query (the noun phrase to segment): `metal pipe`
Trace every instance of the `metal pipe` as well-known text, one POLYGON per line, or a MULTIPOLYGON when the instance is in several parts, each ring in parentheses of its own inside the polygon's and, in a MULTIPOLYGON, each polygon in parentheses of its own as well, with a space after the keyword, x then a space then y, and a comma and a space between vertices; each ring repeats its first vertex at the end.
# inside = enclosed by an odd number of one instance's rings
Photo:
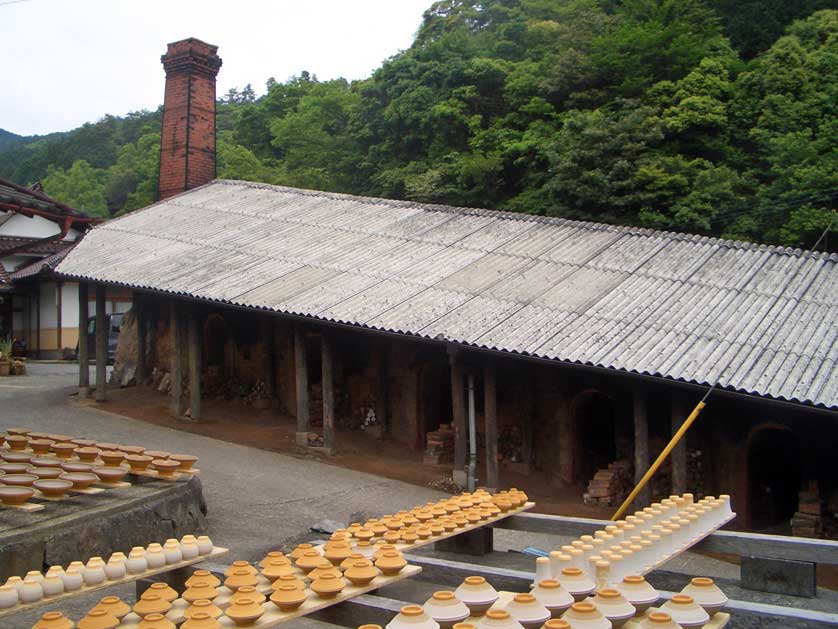
POLYGON ((469 492, 474 492, 476 485, 476 481, 475 477, 477 458, 476 427, 475 399, 474 384, 474 377, 473 373, 469 373, 468 378, 468 410, 469 432, 469 459, 467 477, 467 488, 469 492))

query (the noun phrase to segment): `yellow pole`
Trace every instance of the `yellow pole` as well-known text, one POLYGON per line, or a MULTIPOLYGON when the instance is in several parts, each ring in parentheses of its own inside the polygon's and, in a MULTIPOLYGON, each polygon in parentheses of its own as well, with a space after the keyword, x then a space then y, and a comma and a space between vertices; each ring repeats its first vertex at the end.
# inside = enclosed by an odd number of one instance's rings
POLYGON ((620 507, 611 518, 612 522, 620 519, 627 509, 635 499, 681 439, 704 407, 707 395, 699 402, 654 462, 620 507))

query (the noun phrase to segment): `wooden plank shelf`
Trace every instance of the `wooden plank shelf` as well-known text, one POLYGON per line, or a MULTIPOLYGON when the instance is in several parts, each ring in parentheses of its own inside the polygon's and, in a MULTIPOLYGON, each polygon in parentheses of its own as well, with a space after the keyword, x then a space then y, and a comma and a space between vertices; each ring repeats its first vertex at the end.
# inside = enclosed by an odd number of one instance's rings
POLYGON ((697 536, 689 540, 688 542, 677 549, 665 555, 660 556, 654 563, 644 569, 640 574, 645 575, 651 572, 675 557, 688 550, 693 546, 699 543, 719 529, 731 521, 736 517, 736 513, 732 513, 729 517, 715 525, 710 527, 697 536))
MULTIPOLYGON (((388 585, 411 577, 422 571, 420 566, 408 565, 396 575, 390 576, 379 575, 370 584, 363 586, 348 585, 335 597, 326 599, 317 597, 317 595, 307 589, 309 596, 298 609, 288 612, 283 612, 273 603, 268 600, 263 605, 265 612, 258 620, 247 626, 262 629, 276 626, 294 619, 310 614, 388 585)), ((182 599, 177 599, 165 617, 176 625, 186 620, 184 614, 189 604, 182 599)), ((226 587, 220 587, 221 594, 213 600, 214 604, 223 610, 228 606, 231 593, 226 587)), ((136 629, 141 619, 135 614, 131 613, 121 620, 120 628, 136 629)), ((237 625, 229 618, 223 615, 218 618, 222 628, 231 629, 237 625)), ((266 588, 270 593, 270 582, 266 588)))
POLYGON ((165 565, 159 568, 151 569, 135 574, 126 574, 124 578, 111 580, 106 579, 103 583, 95 585, 83 585, 80 589, 50 597, 46 597, 37 602, 22 604, 18 604, 11 608, 0 610, 0 618, 23 613, 42 606, 52 604, 107 588, 132 582, 159 574, 186 567, 211 559, 226 555, 230 550, 222 547, 215 547, 210 553, 191 559, 165 565))

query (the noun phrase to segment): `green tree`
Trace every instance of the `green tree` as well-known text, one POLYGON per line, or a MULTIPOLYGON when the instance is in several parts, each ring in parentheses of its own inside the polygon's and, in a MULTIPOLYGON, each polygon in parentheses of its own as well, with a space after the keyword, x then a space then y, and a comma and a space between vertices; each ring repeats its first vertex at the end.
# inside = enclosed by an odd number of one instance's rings
POLYGON ((92 166, 84 160, 76 160, 68 170, 50 167, 47 176, 41 181, 45 192, 57 200, 70 206, 87 212, 95 216, 108 217, 107 204, 105 194, 105 172, 92 166))

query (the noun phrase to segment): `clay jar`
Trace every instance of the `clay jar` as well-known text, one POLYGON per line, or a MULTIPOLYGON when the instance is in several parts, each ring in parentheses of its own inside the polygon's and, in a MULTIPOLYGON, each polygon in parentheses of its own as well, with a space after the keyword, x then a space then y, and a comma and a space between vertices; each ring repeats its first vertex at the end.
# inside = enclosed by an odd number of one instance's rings
POLYGON ((15 606, 19 602, 18 589, 13 585, 7 584, 0 587, 0 609, 7 609, 15 606))
POLYGON ((141 573, 147 570, 148 566, 146 556, 146 551, 141 547, 133 547, 126 561, 126 569, 128 573, 135 574, 141 573))
POLYGON ((489 610, 477 623, 477 629, 522 629, 523 626, 517 621, 505 610, 489 610))
POLYGON ((683 594, 676 594, 668 601, 661 606, 661 611, 668 613, 674 621, 683 627, 700 627, 709 622, 709 614, 701 607, 697 604, 691 596, 683 594))
POLYGON ((89 586, 101 584, 106 580, 106 575, 104 569, 104 562, 98 557, 94 557, 89 560, 82 573, 85 584, 89 586))
POLYGON ((115 617, 109 614, 106 610, 94 608, 84 617, 78 623, 78 629, 114 629, 119 625, 120 621, 115 617))
POLYGON ((720 611, 728 602, 728 598, 715 584, 712 579, 704 577, 695 577, 691 581, 682 591, 681 593, 692 597, 696 603, 702 607, 711 616, 720 611))
POLYGON ((226 610, 226 616, 232 620, 236 625, 246 625, 254 622, 263 615, 264 609, 262 605, 249 598, 244 598, 232 602, 226 610))
POLYGON ((246 568, 235 568, 225 580, 223 585, 234 591, 243 586, 255 586, 258 582, 256 575, 246 568))
POLYGON ((369 560, 364 559, 360 559, 355 561, 348 567, 344 573, 344 577, 350 581, 354 586, 367 586, 379 573, 379 569, 373 566, 369 560))
POLYGON ((291 559, 296 560, 302 557, 306 552, 310 550, 314 550, 313 545, 308 543, 302 543, 297 545, 290 554, 291 559))
POLYGON ((420 605, 408 605, 401 608, 401 611, 386 625, 386 629, 439 629, 439 624, 428 615, 420 605))
POLYGON ((221 625, 219 621, 214 618, 208 613, 202 611, 200 612, 196 612, 187 620, 181 625, 181 629, 221 629, 221 625))
POLYGON ((205 582, 211 587, 218 587, 222 582, 208 570, 195 570, 190 577, 186 580, 185 584, 187 587, 191 587, 198 582, 205 582))
POLYGON ((606 588, 598 591, 596 595, 591 600, 610 622, 615 629, 621 626, 636 614, 636 610, 618 590, 610 588, 606 588))
POLYGON ((611 623, 596 607, 592 602, 576 602, 563 614, 562 619, 568 621, 574 629, 611 629, 611 623))
POLYGON ((304 582, 295 576, 289 575, 284 575, 273 582, 271 585, 272 590, 277 589, 283 585, 292 585, 297 588, 301 590, 305 590, 306 586, 304 582))
POLYGON ((244 560, 234 560, 230 566, 226 569, 225 574, 226 577, 232 576, 236 570, 244 569, 254 576, 258 574, 258 571, 248 562, 244 560))
POLYGON ((385 551, 375 562, 375 566, 386 576, 393 576, 399 573, 407 564, 406 560, 403 557, 398 551, 392 550, 394 551, 385 551))
POLYGON ((334 598, 345 587, 346 583, 344 579, 333 574, 326 574, 311 583, 310 588, 319 598, 326 599, 334 598))
POLYGON ((344 571, 353 566, 356 561, 362 561, 368 559, 363 555, 354 551, 350 556, 343 560, 340 565, 340 569, 344 571))
POLYGON ((107 579, 113 580, 120 579, 124 577, 127 571, 124 558, 117 556, 111 556, 104 568, 107 579))
POLYGON ((76 567, 69 567, 61 576, 64 586, 65 591, 69 592, 79 590, 83 584, 83 578, 82 571, 76 567))
POLYGON ((145 554, 147 565, 149 569, 157 569, 167 565, 166 557, 162 546, 158 543, 150 543, 145 554))
POLYGON ((272 581, 273 581, 284 575, 295 575, 296 572, 288 559, 281 557, 275 557, 269 559, 263 564, 262 573, 265 577, 272 581))
POLYGON ((61 577, 56 575, 52 575, 44 578, 41 584, 44 593, 44 597, 56 596, 64 592, 64 586, 61 577))
POLYGON ((185 535, 180 542, 180 548, 183 560, 190 560, 198 557, 200 553, 197 541, 193 535, 185 535))
POLYGON ((302 570, 307 573, 320 565, 324 558, 318 551, 312 549, 310 550, 305 550, 302 555, 296 559, 296 565, 302 570))
POLYGON ((151 613, 153 614, 148 614, 137 624, 137 629, 175 629, 175 625, 162 614, 158 613, 151 613))
POLYGON ((33 629, 73 629, 75 625, 71 620, 63 616, 62 612, 54 611, 43 613, 41 618, 33 627, 33 629))
POLYGON ((333 565, 337 566, 353 553, 349 544, 345 542, 338 542, 325 549, 324 555, 333 565))
POLYGON ((231 596, 229 600, 231 601, 237 601, 243 599, 251 599, 260 604, 265 603, 266 597, 253 586, 242 586, 235 592, 231 596))
POLYGON ((177 539, 167 539, 163 546, 163 550, 167 565, 179 562, 183 560, 180 544, 177 539))
POLYGON ((496 590, 481 576, 467 576, 455 591, 455 596, 466 605, 474 616, 479 616, 485 613, 497 600, 499 596, 496 590))
POLYGON ((119 619, 121 619, 127 615, 131 610, 130 606, 125 603, 117 596, 104 596, 96 606, 96 608, 104 609, 111 615, 119 619))
POLYGON ((213 542, 209 536, 203 535, 205 536, 198 536, 196 541, 199 550, 199 554, 202 556, 210 554, 213 550, 213 542))
POLYGON ((210 600, 202 599, 194 602, 188 607, 184 613, 185 618, 190 619, 199 614, 205 614, 211 618, 219 618, 222 614, 222 610, 215 605, 210 600))
POLYGON ((668 613, 657 611, 651 611, 637 626, 641 629, 680 629, 681 625, 677 624, 668 613))
POLYGON ((575 599, 557 580, 551 579, 546 579, 541 581, 533 588, 532 593, 540 603, 548 609, 553 617, 559 617, 565 610, 571 606, 575 599))
POLYGON ((164 614, 168 612, 172 605, 158 594, 145 591, 140 600, 134 605, 133 610, 139 616, 144 617, 148 614, 157 613, 164 614))
POLYGON ((145 593, 154 594, 158 595, 164 600, 170 603, 178 598, 178 594, 174 589, 164 582, 155 582, 148 587, 145 593))
POLYGON ((437 591, 427 600, 423 606, 425 613, 438 623, 441 629, 450 629, 453 625, 462 621, 469 617, 470 612, 467 606, 456 598, 453 592, 449 591, 437 591))
POLYGON ((307 597, 305 591, 298 588, 291 584, 282 584, 272 592, 270 599, 282 612, 289 612, 295 610, 305 601, 307 597))
POLYGON ((537 629, 551 618, 551 612, 538 602, 536 598, 530 593, 521 593, 515 595, 512 600, 506 606, 506 611, 526 629, 537 629))

